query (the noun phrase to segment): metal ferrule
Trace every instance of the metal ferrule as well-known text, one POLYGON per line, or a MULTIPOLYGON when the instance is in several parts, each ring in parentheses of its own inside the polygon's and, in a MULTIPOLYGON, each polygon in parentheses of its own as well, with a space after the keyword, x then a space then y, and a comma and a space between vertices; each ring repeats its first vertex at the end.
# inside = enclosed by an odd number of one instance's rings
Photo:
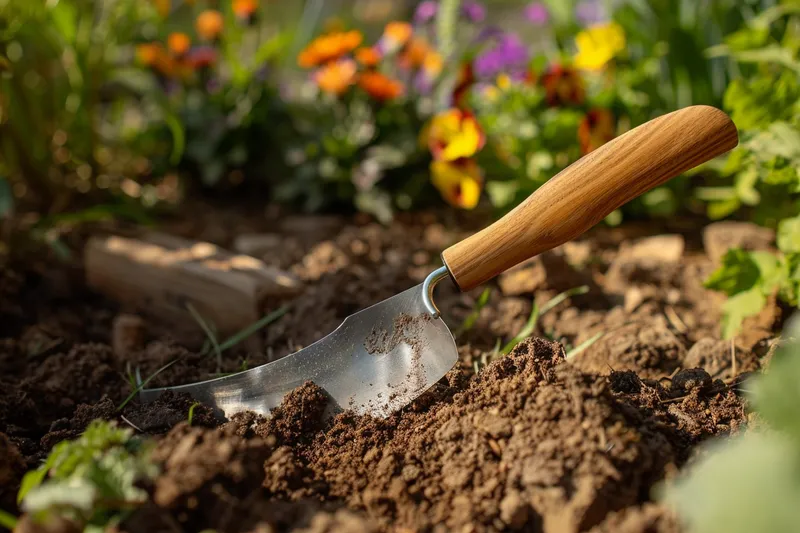
POLYGON ((440 312, 433 299, 433 292, 436 285, 443 279, 449 276, 449 272, 446 266, 442 266, 429 274, 424 281, 422 289, 423 293, 422 295, 423 303, 428 311, 434 318, 438 318, 440 316, 440 312))

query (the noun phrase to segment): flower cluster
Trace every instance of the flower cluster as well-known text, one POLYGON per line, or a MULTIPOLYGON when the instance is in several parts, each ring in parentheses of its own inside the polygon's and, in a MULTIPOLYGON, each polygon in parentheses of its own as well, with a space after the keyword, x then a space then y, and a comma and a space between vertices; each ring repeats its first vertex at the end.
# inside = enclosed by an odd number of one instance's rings
POLYGON ((397 99, 407 93, 409 82, 420 92, 428 92, 442 70, 443 60, 422 36, 416 35, 411 24, 395 21, 387 24, 379 40, 371 46, 363 46, 363 34, 357 30, 333 31, 319 36, 300 52, 297 59, 299 66, 313 70, 312 78, 321 91, 337 96, 341 96, 357 86, 373 100, 381 103, 397 99))
MULTIPOLYGON (((224 30, 225 22, 223 14, 215 9, 208 9, 199 13, 195 20, 194 28, 196 37, 194 42, 188 33, 176 31, 168 34, 164 41, 152 41, 136 45, 136 58, 138 63, 149 68, 167 82, 188 81, 197 75, 206 75, 217 63, 219 59, 217 44, 224 30)), ((249 0, 249 6, 240 6, 241 2, 234 2, 234 13, 241 14, 242 20, 253 16, 256 7, 255 0, 249 0)), ((169 10, 157 5, 160 16, 168 16, 169 10)))
MULTIPOLYGON (((481 30, 478 36, 479 47, 473 59, 462 67, 454 92, 453 108, 434 116, 423 136, 432 157, 431 171, 433 183, 450 204, 464 208, 472 208, 478 203, 483 181, 482 172, 475 158, 486 142, 479 121, 492 119, 470 110, 468 94, 472 93, 485 101, 497 101, 513 87, 527 87, 542 94, 542 101, 547 108, 583 110, 584 116, 575 126, 575 138, 582 154, 587 154, 615 137, 617 119, 608 108, 592 106, 587 96, 592 80, 608 71, 613 62, 625 49, 625 36, 620 26, 612 22, 597 19, 599 12, 588 13, 595 4, 583 3, 579 6, 588 25, 575 37, 575 55, 539 69, 532 68, 532 55, 528 45, 516 34, 489 27, 481 30)), ((525 19, 534 26, 544 26, 550 22, 550 14, 543 2, 533 2, 524 8, 525 19)), ((438 3, 429 1, 419 4, 415 17, 416 24, 425 23, 437 12, 438 3)), ((493 146, 496 153, 502 152, 501 148, 493 146)))

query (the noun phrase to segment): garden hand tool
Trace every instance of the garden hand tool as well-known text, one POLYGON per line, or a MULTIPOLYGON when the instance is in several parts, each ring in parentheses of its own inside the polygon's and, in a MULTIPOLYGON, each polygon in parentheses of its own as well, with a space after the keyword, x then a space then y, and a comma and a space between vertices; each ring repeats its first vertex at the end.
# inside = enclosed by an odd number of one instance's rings
POLYGON ((446 277, 462 291, 472 289, 525 260, 579 236, 626 202, 660 185, 675 176, 734 148, 738 142, 738 130, 726 114, 710 106, 692 106, 657 118, 614 139, 584 157, 545 183, 521 204, 492 225, 443 251, 443 266, 432 272, 421 284, 346 318, 336 330, 312 345, 276 361, 237 374, 189 385, 140 391, 143 401, 153 400, 165 390, 188 393, 227 417, 246 409, 266 415, 282 401, 283 396, 310 379, 329 394, 331 411, 347 409, 382 417, 414 400, 455 366, 458 356, 456 345, 433 300, 434 287, 446 277))

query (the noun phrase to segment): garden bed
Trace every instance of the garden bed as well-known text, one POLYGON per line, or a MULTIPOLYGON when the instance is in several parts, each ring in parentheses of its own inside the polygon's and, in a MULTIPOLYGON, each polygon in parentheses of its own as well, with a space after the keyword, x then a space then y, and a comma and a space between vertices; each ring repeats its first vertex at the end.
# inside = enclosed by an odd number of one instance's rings
MULTIPOLYGON (((243 233, 271 233, 252 254, 295 275, 304 284, 300 296, 270 303, 270 311, 287 304, 287 313, 259 333, 267 351, 248 354, 242 345, 226 353, 220 370, 213 355, 201 353, 202 340, 168 330, 147 316, 120 351, 120 315, 131 313, 86 289, 80 268, 52 266, 3 269, 0 279, 3 340, 0 349, 0 508, 11 510, 22 473, 37 466, 57 442, 78 436, 93 418, 115 420, 159 439, 153 456, 164 468, 148 489, 151 499, 120 526, 125 531, 181 530, 256 531, 492 531, 496 530, 654 532, 680 531, 676 519, 652 499, 652 489, 690 461, 696 446, 711 436, 734 433, 747 418, 738 383, 763 365, 784 317, 775 303, 747 322, 734 343, 719 340, 720 306, 725 297, 702 286, 718 259, 712 230, 704 238, 694 220, 598 229, 498 278, 471 327, 458 329, 475 309, 483 288, 462 295, 446 284, 437 289, 437 303, 457 337, 461 363, 422 398, 384 421, 345 413, 328 422, 322 420, 325 398, 310 382, 291 394, 269 420, 245 412, 218 428, 208 409, 183 396, 170 396, 145 407, 134 401, 117 410, 132 390, 127 375, 138 368, 143 377, 178 359, 151 382, 151 386, 185 383, 265 363, 320 339, 349 314, 418 283, 437 265, 439 251, 471 232, 481 222, 445 220, 426 215, 398 220, 387 227, 363 219, 296 217, 282 222, 230 212, 189 209, 204 216, 170 223, 167 231, 233 248, 243 233), (541 317, 533 333, 505 356, 494 354, 498 339, 504 344, 524 329, 534 301, 541 307, 561 292, 582 286, 589 291, 560 303, 541 317)), ((756 238, 738 243, 751 249, 766 245, 756 238)))

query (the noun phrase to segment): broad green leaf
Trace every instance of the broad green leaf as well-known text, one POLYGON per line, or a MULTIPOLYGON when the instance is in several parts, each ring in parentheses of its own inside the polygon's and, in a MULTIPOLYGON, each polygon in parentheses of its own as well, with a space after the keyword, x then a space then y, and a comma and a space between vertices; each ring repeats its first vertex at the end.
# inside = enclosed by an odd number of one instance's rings
POLYGON ((780 250, 785 253, 800 253, 800 216, 792 218, 784 219, 779 223, 777 231, 777 244, 780 250))
POLYGON ((800 317, 795 316, 784 332, 784 343, 775 354, 766 373, 755 382, 752 388, 752 397, 755 407, 772 428, 781 430, 794 439, 800 451, 800 317))
POLYGON ((724 292, 730 296, 751 289, 757 285, 761 276, 760 268, 749 252, 739 249, 730 249, 723 258, 722 265, 704 282, 707 288, 724 292))
POLYGON ((706 454, 673 484, 661 488, 659 496, 677 510, 687 529, 693 533, 718 533, 795 532, 800 519, 800 455, 795 444, 782 435, 773 433, 749 433, 743 437, 718 441, 705 446, 706 454))
POLYGON ((759 287, 755 287, 747 291, 741 292, 729 297, 727 301, 723 304, 722 331, 722 335, 724 339, 728 339, 732 338, 740 331, 742 323, 746 318, 757 315, 765 306, 767 301, 766 297, 759 287))

